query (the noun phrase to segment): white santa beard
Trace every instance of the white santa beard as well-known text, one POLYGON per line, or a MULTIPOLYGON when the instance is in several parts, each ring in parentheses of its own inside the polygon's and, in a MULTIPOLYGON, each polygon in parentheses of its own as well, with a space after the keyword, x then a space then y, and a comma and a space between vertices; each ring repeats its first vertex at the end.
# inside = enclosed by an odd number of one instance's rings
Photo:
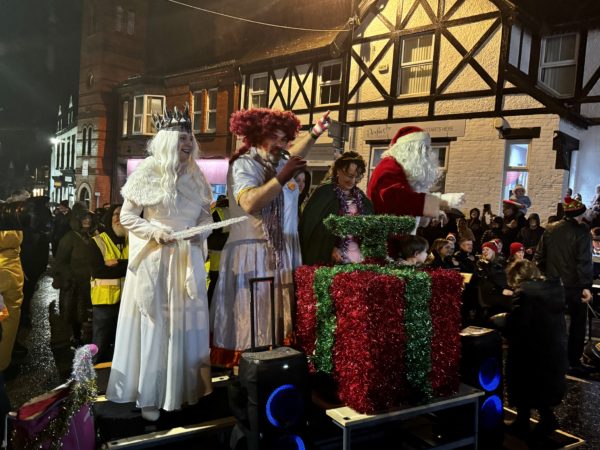
POLYGON ((428 192, 438 176, 437 171, 438 166, 430 147, 422 142, 418 141, 395 145, 383 153, 382 157, 391 156, 396 162, 402 166, 408 182, 412 189, 416 192, 428 192))

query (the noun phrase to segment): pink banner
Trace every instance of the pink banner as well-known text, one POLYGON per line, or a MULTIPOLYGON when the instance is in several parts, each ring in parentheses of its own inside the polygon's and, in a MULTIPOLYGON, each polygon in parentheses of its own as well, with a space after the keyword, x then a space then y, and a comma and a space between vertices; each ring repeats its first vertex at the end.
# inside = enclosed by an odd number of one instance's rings
MULTIPOLYGON (((229 160, 225 158, 219 158, 217 159, 202 159, 196 160, 196 162, 210 184, 217 185, 226 185, 227 173, 229 165, 229 160)), ((127 176, 129 176, 141 162, 143 159, 129 159, 127 162, 127 176)))

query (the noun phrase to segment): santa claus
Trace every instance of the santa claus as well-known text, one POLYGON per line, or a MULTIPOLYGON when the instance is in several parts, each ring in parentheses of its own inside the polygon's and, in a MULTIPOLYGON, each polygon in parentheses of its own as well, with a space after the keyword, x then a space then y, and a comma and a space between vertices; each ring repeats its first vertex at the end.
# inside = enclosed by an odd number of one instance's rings
POLYGON ((368 186, 367 195, 372 200, 374 208, 376 214, 409 215, 419 217, 437 218, 444 217, 444 212, 454 208, 459 208, 464 202, 464 194, 460 193, 439 194, 429 192, 437 177, 438 162, 435 154, 431 149, 431 139, 428 133, 415 126, 401 127, 392 140, 389 149, 383 153, 382 159, 373 172, 368 186))

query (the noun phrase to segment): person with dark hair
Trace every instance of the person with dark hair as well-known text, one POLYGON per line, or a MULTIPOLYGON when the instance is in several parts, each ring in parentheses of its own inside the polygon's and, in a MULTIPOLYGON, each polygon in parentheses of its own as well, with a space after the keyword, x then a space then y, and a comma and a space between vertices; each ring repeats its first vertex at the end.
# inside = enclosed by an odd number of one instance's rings
POLYGON ((70 229, 70 215, 71 211, 68 200, 62 200, 54 211, 54 221, 51 236, 52 253, 55 258, 56 256, 60 240, 70 229))
POLYGON ((307 169, 303 169, 294 177, 296 182, 298 185, 299 193, 300 191, 298 202, 298 216, 300 216, 309 198, 312 178, 310 173, 307 169))
POLYGON ((566 327, 564 317, 565 301, 564 292, 559 279, 544 279, 534 263, 522 259, 512 263, 507 270, 507 281, 514 294, 511 310, 508 315, 505 329, 508 345, 506 368, 507 387, 509 403, 517 408, 517 419, 509 426, 518 435, 526 437, 530 430, 530 420, 531 409, 538 409, 540 416, 540 420, 533 433, 539 437, 549 434, 558 427, 558 422, 551 408, 560 404, 566 391, 567 351, 566 327))
POLYGON ((499 216, 494 216, 490 218, 490 222, 487 228, 483 233, 481 239, 481 243, 480 247, 482 247, 483 243, 488 242, 496 238, 500 238, 502 232, 503 218, 499 216))
POLYGON ((70 340, 72 347, 78 347, 91 341, 91 315, 92 309, 90 293, 90 251, 93 238, 97 233, 93 214, 82 205, 77 204, 72 210, 70 223, 71 229, 60 241, 57 254, 54 263, 54 277, 53 286, 60 289, 60 310, 66 321, 72 327, 72 335, 70 340))
POLYGON ((589 229, 582 222, 586 207, 580 202, 570 197, 566 197, 563 204, 564 218, 552 224, 548 225, 538 244, 535 255, 534 260, 547 278, 560 278, 564 287, 567 309, 570 319, 568 346, 568 354, 571 374, 580 375, 586 373, 581 363, 581 358, 583 354, 586 330, 587 305, 592 299, 591 288, 593 281, 592 247, 589 229))
POLYGON ((438 238, 433 242, 429 256, 425 262, 425 266, 432 268, 437 268, 452 269, 455 267, 451 260, 453 253, 453 244, 446 239, 438 238))
POLYGON ((365 173, 366 167, 365 161, 358 153, 350 151, 342 154, 330 168, 330 183, 323 183, 314 191, 307 204, 300 219, 299 230, 303 264, 355 263, 362 261, 358 240, 352 236, 348 236, 342 239, 338 238, 329 232, 323 222, 330 214, 350 216, 373 214, 373 207, 371 202, 357 186, 365 173))
POLYGON ((499 313, 508 311, 509 301, 507 295, 512 294, 506 291, 507 286, 504 260, 500 258, 501 252, 497 244, 493 241, 483 243, 481 257, 476 263, 476 267, 474 277, 472 281, 478 290, 478 303, 481 310, 481 319, 486 320, 493 315, 499 313))
POLYGON ((473 249, 473 240, 466 238, 460 238, 458 244, 459 250, 455 252, 454 256, 454 260, 458 262, 460 272, 465 273, 474 273, 475 269, 476 259, 473 249))
POLYGON ((255 290, 258 315, 257 345, 278 344, 290 341, 293 332, 292 315, 294 299, 293 284, 293 271, 301 262, 298 234, 298 208, 299 190, 293 175, 306 167, 305 157, 317 139, 329 126, 328 112, 323 115, 305 136, 296 140, 300 127, 299 119, 291 112, 261 108, 237 111, 231 115, 229 131, 242 138, 244 145, 232 156, 227 177, 229 205, 231 217, 247 217, 246 221, 231 225, 228 239, 221 256, 220 273, 211 308, 213 335, 211 358, 214 365, 229 367, 237 365, 242 351, 250 347, 250 278, 274 277, 275 315, 278 319, 274 325, 278 342, 271 343, 270 322, 270 290, 267 283, 259 283, 255 290), (287 151, 290 141, 296 142, 287 151))
POLYGON ((95 358, 96 362, 106 362, 112 360, 121 296, 126 274, 128 261, 128 242, 127 231, 120 222, 121 205, 112 205, 107 208, 102 220, 104 232, 92 238, 95 245, 91 245, 90 252, 91 293, 92 311, 92 342, 99 348, 95 358))
POLYGON ((523 243, 525 250, 525 257, 530 260, 532 260, 538 243, 545 229, 546 228, 541 227, 539 215, 536 213, 531 213, 527 219, 527 225, 520 230, 517 236, 517 241, 523 243))
POLYGON ((399 258, 396 260, 398 264, 406 266, 414 266, 418 267, 423 265, 428 256, 428 251, 429 245, 426 239, 419 236, 411 235, 404 235, 392 242, 398 245, 399 252, 398 250, 399 258))
POLYGON ((503 221, 500 238, 502 239, 503 245, 503 253, 505 257, 508 257, 509 248, 511 243, 516 241, 519 231, 527 225, 527 223, 522 212, 521 206, 522 205, 512 200, 503 200, 503 221))

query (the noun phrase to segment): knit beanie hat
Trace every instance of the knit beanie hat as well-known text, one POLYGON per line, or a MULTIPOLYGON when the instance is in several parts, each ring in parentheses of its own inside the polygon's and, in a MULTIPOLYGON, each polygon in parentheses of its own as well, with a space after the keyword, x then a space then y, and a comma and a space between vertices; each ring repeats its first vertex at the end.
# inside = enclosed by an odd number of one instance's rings
POLYGON ((492 241, 488 241, 490 242, 486 242, 482 245, 482 249, 484 248, 488 248, 494 252, 496 254, 498 254, 499 250, 497 245, 492 241))
POLYGON ((514 242, 510 244, 510 254, 511 256, 520 251, 525 251, 524 246, 522 243, 516 242, 514 242))

